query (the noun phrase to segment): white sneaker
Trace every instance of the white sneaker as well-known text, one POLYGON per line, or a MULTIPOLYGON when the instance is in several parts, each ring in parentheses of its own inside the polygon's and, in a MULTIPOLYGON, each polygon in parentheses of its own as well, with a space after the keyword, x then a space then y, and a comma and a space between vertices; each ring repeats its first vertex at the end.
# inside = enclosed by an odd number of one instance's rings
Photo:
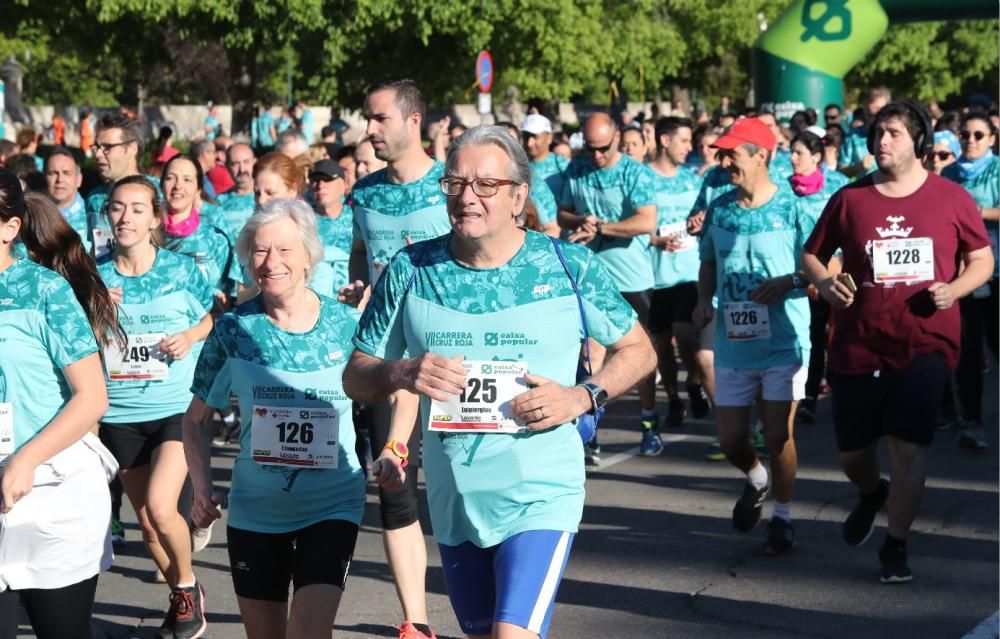
POLYGON ((193 553, 201 552, 210 543, 211 539, 212 527, 214 526, 214 522, 207 528, 193 527, 191 532, 193 553))

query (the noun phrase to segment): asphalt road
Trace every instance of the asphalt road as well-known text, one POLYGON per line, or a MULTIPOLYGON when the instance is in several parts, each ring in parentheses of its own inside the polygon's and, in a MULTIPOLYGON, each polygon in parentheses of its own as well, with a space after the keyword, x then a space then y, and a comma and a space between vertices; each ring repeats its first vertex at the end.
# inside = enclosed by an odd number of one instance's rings
MULTIPOLYGON (((553 617, 550 638, 644 637, 759 638, 794 637, 852 639, 894 637, 927 638, 995 637, 998 602, 998 378, 995 372, 987 376, 987 428, 992 449, 980 453, 957 448, 953 431, 939 431, 929 455, 929 480, 922 509, 909 544, 912 585, 881 586, 877 549, 884 534, 885 514, 879 516, 877 533, 863 547, 849 548, 841 541, 841 524, 855 501, 855 493, 838 468, 828 400, 821 400, 818 423, 797 427, 800 466, 792 515, 798 536, 794 550, 782 557, 762 556, 763 526, 744 536, 731 530, 731 507, 741 491, 741 476, 725 462, 706 462, 703 454, 714 433, 712 420, 687 421, 683 427, 665 434, 668 443, 662 455, 652 458, 638 457, 637 401, 632 395, 614 404, 602 425, 603 467, 588 474, 586 509, 553 617)), ((134 516, 126 505, 124 515, 129 545, 100 580, 94 616, 99 637, 153 637, 168 603, 166 586, 151 583, 153 565, 144 555, 134 516)), ((374 489, 370 485, 368 506, 336 627, 337 637, 393 637, 401 614, 383 554, 374 489)), ((208 638, 221 639, 244 636, 228 572, 223 523, 216 528, 212 544, 195 558, 195 571, 208 590, 208 638)), ((445 593, 436 546, 427 535, 430 563, 427 580, 429 615, 440 638, 461 637, 445 593)), ((227 485, 236 448, 218 447, 213 461, 220 485, 227 485)), ((32 636, 29 626, 21 625, 22 635, 32 636)))

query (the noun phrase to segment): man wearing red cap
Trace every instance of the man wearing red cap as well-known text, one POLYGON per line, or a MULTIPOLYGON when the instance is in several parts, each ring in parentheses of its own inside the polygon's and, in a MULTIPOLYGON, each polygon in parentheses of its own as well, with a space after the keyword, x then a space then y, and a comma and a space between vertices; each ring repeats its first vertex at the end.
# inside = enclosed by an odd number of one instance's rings
POLYGON ((715 333, 716 409, 720 442, 727 459, 747 476, 743 494, 733 509, 733 526, 741 532, 749 532, 760 520, 763 502, 772 491, 775 505, 769 522, 765 552, 776 555, 792 548, 795 534, 789 518, 797 461, 792 425, 796 402, 803 397, 809 357, 809 308, 802 277, 798 270, 798 255, 812 228, 811 218, 800 206, 790 189, 773 184, 767 170, 777 142, 771 129, 757 118, 740 119, 713 145, 728 162, 727 171, 735 188, 714 200, 709 206, 700 243, 699 301, 694 314, 695 323, 704 327, 715 315, 713 296, 717 297, 719 316, 715 333), (771 477, 759 460, 749 437, 751 407, 757 398, 764 436, 770 456, 771 477))
POLYGON ((888 501, 888 530, 879 554, 882 584, 906 583, 913 579, 907 560, 906 539, 922 498, 927 468, 925 450, 932 442, 946 384, 959 359, 961 324, 957 302, 990 279, 994 259, 977 204, 964 189, 928 171, 920 163, 934 145, 930 118, 921 105, 904 101, 887 104, 874 117, 866 143, 879 169, 836 192, 828 203, 804 249, 803 263, 809 278, 837 312, 837 327, 828 351, 834 423, 842 468, 859 491, 859 500, 843 525, 843 538, 848 545, 859 546, 872 535, 877 514, 888 501), (891 464, 891 483, 881 478, 877 448, 885 435, 891 464), (836 250, 843 250, 843 274, 833 278, 826 266, 836 250))

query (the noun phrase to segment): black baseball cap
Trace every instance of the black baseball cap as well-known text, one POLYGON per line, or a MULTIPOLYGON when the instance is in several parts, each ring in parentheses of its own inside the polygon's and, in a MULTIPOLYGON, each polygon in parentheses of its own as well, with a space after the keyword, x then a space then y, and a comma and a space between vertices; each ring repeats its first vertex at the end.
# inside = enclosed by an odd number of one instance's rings
POLYGON ((333 160, 326 159, 315 162, 309 174, 310 181, 315 177, 324 178, 330 180, 338 178, 344 179, 345 175, 343 169, 333 160))

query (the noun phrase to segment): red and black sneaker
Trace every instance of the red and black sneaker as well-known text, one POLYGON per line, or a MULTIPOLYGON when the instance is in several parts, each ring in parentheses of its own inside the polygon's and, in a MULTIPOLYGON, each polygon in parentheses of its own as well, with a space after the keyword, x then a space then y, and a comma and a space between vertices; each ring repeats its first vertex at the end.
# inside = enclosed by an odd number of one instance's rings
POLYGON ((207 626, 204 614, 205 591, 201 585, 196 583, 194 587, 179 588, 172 590, 169 597, 170 607, 163 625, 160 630, 160 639, 196 639, 202 636, 207 626))

